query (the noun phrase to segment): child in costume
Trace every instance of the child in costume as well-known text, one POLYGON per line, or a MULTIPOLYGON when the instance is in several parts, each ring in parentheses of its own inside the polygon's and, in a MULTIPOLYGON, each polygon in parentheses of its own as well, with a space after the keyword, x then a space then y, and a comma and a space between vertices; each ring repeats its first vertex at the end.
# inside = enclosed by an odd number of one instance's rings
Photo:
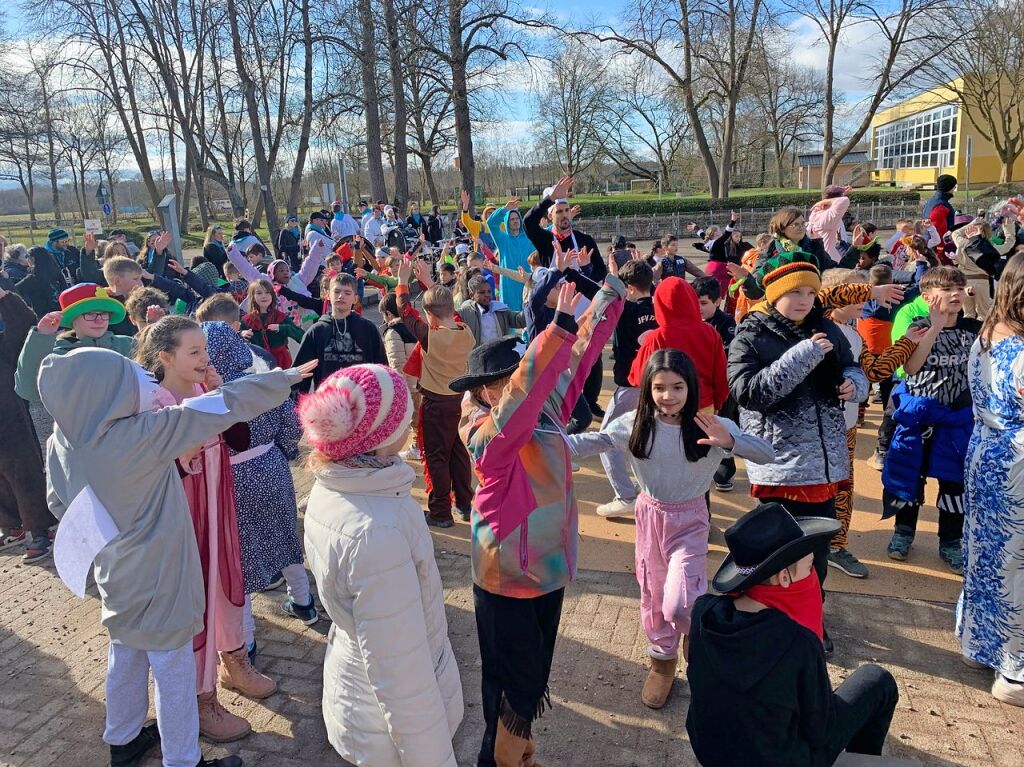
MULTIPOLYGON (((320 618, 313 603, 296 526, 297 511, 295 491, 289 463, 297 457, 301 429, 291 399, 286 402, 248 422, 250 447, 240 451, 229 447, 231 468, 234 484, 245 598, 243 610, 243 636, 251 658, 255 655, 256 645, 250 595, 267 589, 281 574, 287 583, 288 595, 282 604, 283 611, 310 626, 320 618)), ((254 362, 246 341, 224 322, 204 322, 202 327, 206 336, 211 363, 223 380, 229 382, 243 377, 254 362)))
POLYGON ((469 448, 479 480, 471 515, 474 600, 482 663, 482 690, 485 731, 477 763, 483 766, 533 764, 532 722, 548 704, 547 687, 565 587, 575 576, 578 544, 578 514, 565 428, 591 367, 612 334, 623 306, 625 287, 611 275, 576 325, 575 313, 579 303, 574 287, 566 282, 559 289, 554 321, 533 340, 521 360, 514 337, 484 344, 470 352, 467 374, 449 382, 452 391, 472 393, 464 399, 460 433, 469 448))
POLYGON ((823 604, 812 564, 814 552, 829 541, 839 527, 835 519, 814 517, 794 519, 780 503, 757 506, 724 532, 729 553, 711 583, 722 596, 706 595, 698 599, 693 611, 688 673, 691 697, 686 730, 699 763, 719 767, 816 767, 833 764, 843 751, 880 756, 900 693, 891 673, 872 663, 856 669, 836 690, 832 688, 822 648, 823 604))
POLYGON ((291 367, 292 357, 288 347, 288 339, 300 342, 305 332, 296 325, 291 316, 276 306, 277 297, 269 280, 261 279, 250 283, 247 294, 247 300, 250 311, 242 317, 242 336, 269 351, 274 358, 278 366, 284 369, 291 367))
MULTIPOLYGON (((227 711, 217 700, 217 683, 253 698, 264 698, 276 692, 276 682, 252 669, 242 631, 242 609, 245 601, 234 490, 227 443, 219 433, 180 452, 178 464, 198 545, 205 587, 206 605, 203 630, 195 635, 194 645, 200 733, 214 742, 226 742, 246 736, 251 730, 248 721, 227 711)), ((159 384, 155 391, 156 407, 173 407, 220 385, 220 376, 209 363, 206 339, 199 325, 187 317, 169 316, 148 327, 139 335, 136 361, 153 374, 159 384)))
MULTIPOLYGON (((668 698, 676 674, 679 639, 689 634, 690 615, 695 599, 707 591, 706 566, 710 520, 704 496, 723 457, 738 456, 759 463, 771 463, 775 454, 769 442, 743 433, 734 422, 698 411, 698 376, 693 362, 681 351, 672 349, 655 351, 645 366, 636 410, 621 416, 597 432, 568 436, 569 444, 577 458, 615 448, 624 452, 641 487, 636 503, 636 575, 641 591, 641 614, 643 627, 650 642, 651 667, 642 692, 642 703, 652 708, 661 708, 668 698)), ((683 656, 688 655, 684 639, 683 656)))
POLYGON ((40 397, 57 424, 47 452, 48 497, 51 511, 60 519, 83 490, 89 487, 115 522, 119 534, 95 556, 95 578, 102 605, 101 622, 110 634, 106 690, 107 712, 103 738, 111 747, 111 765, 131 765, 160 739, 164 767, 241 767, 238 756, 206 761, 200 753, 193 637, 202 634, 205 596, 200 557, 176 458, 231 426, 285 401, 292 385, 309 372, 276 371, 226 384, 218 391, 228 412, 218 415, 181 404, 153 411, 156 386, 149 374, 128 359, 105 349, 81 348, 62 356, 50 355, 43 362, 39 377, 40 397), (158 726, 143 727, 148 707, 148 670, 153 669, 158 726))
POLYGON ((415 471, 397 456, 409 434, 413 404, 401 373, 380 365, 357 365, 338 371, 323 381, 314 393, 300 398, 299 416, 313 451, 309 464, 316 477, 305 515, 305 548, 325 609, 333 622, 324 659, 323 714, 329 742, 348 763, 378 767, 457 767, 451 740, 463 716, 463 699, 458 669, 448 637, 442 585, 434 557, 433 545, 419 504, 410 497, 415 471))

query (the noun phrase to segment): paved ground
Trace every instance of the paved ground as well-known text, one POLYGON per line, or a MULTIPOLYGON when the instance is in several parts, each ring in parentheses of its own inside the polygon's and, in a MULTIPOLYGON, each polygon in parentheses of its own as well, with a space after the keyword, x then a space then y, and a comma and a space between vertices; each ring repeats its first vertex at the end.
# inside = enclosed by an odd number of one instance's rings
MULTIPOLYGON (((584 571, 568 592, 551 683, 554 708, 537 723, 538 754, 547 766, 695 765, 685 735, 684 723, 688 697, 683 671, 668 707, 656 713, 638 702, 645 669, 645 644, 639 627, 636 584, 629 574, 584 571)), ((828 600, 828 621, 838 649, 830 670, 835 684, 860 663, 874 660, 888 667, 898 679, 901 699, 889 740, 890 751, 938 767, 958 765, 1024 766, 1020 750, 1024 712, 995 702, 986 692, 990 674, 963 667, 950 632, 952 607, 913 600, 834 594, 828 600)), ((0 764, 33 767, 104 764, 107 752, 100 740, 103 718, 103 679, 107 642, 99 623, 95 588, 83 602, 70 597, 50 566, 23 566, 15 554, 0 555, 0 603, 6 616, 0 629, 0 661, 6 673, 0 691, 0 764)), ((261 653, 257 665, 280 682, 280 692, 260 703, 224 693, 226 706, 250 718, 255 733, 235 745, 207 748, 208 753, 239 752, 250 766, 299 767, 342 764, 326 742, 320 711, 321 671, 328 620, 306 629, 277 610, 278 593, 255 599, 261 653)), ((445 587, 450 634, 461 670, 467 704, 464 721, 455 739, 459 765, 472 765, 482 729, 479 705, 479 668, 467 558, 438 547, 437 557, 445 587)))

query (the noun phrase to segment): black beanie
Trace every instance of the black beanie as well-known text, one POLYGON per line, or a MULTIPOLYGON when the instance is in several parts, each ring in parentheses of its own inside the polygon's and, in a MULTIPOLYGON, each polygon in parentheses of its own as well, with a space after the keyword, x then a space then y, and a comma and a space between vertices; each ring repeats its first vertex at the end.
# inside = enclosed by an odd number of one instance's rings
POLYGON ((953 190, 958 184, 956 177, 948 174, 941 174, 936 180, 936 188, 940 191, 948 193, 953 191, 953 190))

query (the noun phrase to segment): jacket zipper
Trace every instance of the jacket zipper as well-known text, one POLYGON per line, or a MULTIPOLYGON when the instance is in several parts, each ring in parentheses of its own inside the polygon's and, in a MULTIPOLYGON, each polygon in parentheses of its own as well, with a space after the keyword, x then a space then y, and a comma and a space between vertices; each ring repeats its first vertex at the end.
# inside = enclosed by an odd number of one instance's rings
POLYGON ((823 432, 820 405, 817 399, 815 399, 816 422, 820 442, 823 452, 826 483, 831 484, 829 468, 829 458, 823 432))
POLYGON ((521 571, 525 576, 528 572, 529 559, 528 548, 528 518, 523 521, 520 530, 520 553, 519 551, 521 571))

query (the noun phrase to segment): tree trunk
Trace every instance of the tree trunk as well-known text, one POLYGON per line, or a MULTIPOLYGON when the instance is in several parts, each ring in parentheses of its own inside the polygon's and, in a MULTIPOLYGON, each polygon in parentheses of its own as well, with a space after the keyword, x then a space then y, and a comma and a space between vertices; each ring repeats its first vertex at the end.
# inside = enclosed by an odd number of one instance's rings
POLYGON ((183 235, 189 233, 190 204, 194 171, 193 164, 186 155, 185 178, 185 185, 182 193, 178 200, 179 228, 179 232, 183 235))
POLYGON ((196 183, 196 187, 197 205, 202 228, 204 232, 209 228, 210 222, 209 208, 206 193, 206 187, 204 179, 197 174, 195 179, 196 183))
POLYGON ((295 161, 290 183, 286 206, 288 214, 297 214, 301 198, 301 189, 304 167, 309 147, 314 106, 313 89, 314 79, 313 70, 314 56, 311 25, 309 17, 309 0, 299 0, 302 23, 302 40, 304 55, 303 82, 303 112, 295 161))
POLYGON ((825 81, 825 91, 824 95, 825 109, 823 125, 822 180, 822 189, 832 184, 835 170, 831 163, 834 146, 834 119, 835 115, 834 92, 835 61, 838 42, 838 34, 828 39, 828 46, 825 81))
POLYGON ((432 205, 440 205, 440 200, 433 172, 432 163, 433 158, 422 155, 420 157, 423 175, 432 205))
POLYGON ((46 81, 46 73, 37 73, 40 79, 44 121, 47 143, 47 157, 50 179, 50 186, 54 219, 59 223, 62 218, 57 170, 57 157, 54 134, 54 125, 51 112, 50 96, 46 81))
POLYGON ((463 0, 449 0, 449 52, 452 75, 452 104, 456 130, 457 150, 460 166, 461 187, 470 194, 470 210, 471 216, 475 211, 475 166, 470 109, 468 96, 467 73, 467 65, 464 42, 462 36, 462 16, 463 0))
POLYGON ((394 115, 393 120, 393 141, 395 190, 394 203, 403 211, 409 200, 408 145, 406 131, 407 117, 407 110, 402 67, 402 54, 399 43, 397 19, 394 0, 383 0, 384 14, 388 50, 394 115))
POLYGON ((361 31, 361 48, 360 63, 366 127, 367 165, 371 191, 374 200, 387 200, 387 195, 382 154, 380 108, 376 77, 375 19, 372 0, 359 0, 359 19, 361 31))

